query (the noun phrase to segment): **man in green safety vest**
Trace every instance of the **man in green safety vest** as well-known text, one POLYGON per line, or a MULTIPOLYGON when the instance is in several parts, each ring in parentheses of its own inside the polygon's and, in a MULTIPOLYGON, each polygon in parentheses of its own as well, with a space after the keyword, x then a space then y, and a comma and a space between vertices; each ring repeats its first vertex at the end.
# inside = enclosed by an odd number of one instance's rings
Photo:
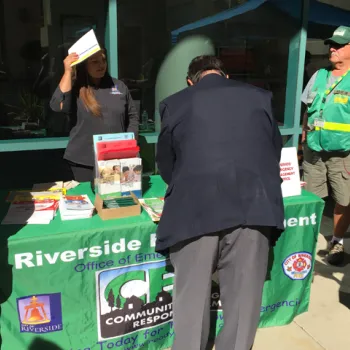
POLYGON ((334 228, 332 240, 329 242, 327 260, 331 265, 339 265, 343 263, 344 257, 344 249, 343 240, 350 223, 350 88, 350 27, 341 26, 336 30, 331 38, 325 40, 325 44, 329 46, 329 59, 332 65, 328 68, 318 70, 309 81, 302 95, 302 101, 307 107, 303 120, 303 129, 302 142, 306 141, 304 145, 304 161, 303 166, 306 189, 323 198, 328 196, 328 188, 330 188, 332 196, 336 203, 334 211, 334 228))

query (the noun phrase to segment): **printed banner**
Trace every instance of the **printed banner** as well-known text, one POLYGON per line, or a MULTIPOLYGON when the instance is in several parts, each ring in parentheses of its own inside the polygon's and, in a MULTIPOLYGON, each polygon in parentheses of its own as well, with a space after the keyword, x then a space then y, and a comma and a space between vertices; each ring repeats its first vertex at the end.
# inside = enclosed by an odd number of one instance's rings
MULTIPOLYGON (((174 276, 174 271, 167 258, 154 252, 156 225, 148 220, 140 223, 72 233, 34 238, 9 244, 9 262, 13 267, 13 290, 9 299, 2 305, 1 326, 3 350, 29 349, 33 342, 41 338, 58 346, 63 350, 96 350, 119 349, 159 350, 170 348, 174 339, 172 299, 174 276)), ((290 200, 286 206, 286 230, 271 255, 272 269, 265 284, 261 314, 260 327, 278 326, 290 323, 296 315, 308 310, 315 249, 324 203, 312 197, 303 202, 299 202, 290 200)), ((213 317, 217 318, 216 333, 224 326, 219 289, 214 277, 211 305, 213 317)))

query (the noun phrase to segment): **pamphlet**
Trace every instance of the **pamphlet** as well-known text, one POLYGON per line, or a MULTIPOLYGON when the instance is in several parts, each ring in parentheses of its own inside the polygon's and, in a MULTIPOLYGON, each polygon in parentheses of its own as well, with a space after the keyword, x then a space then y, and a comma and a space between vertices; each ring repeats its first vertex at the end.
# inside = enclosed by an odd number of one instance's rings
POLYGON ((67 210, 74 210, 72 211, 79 210, 90 210, 94 208, 94 207, 91 202, 87 195, 79 195, 77 196, 64 196, 63 198, 64 208, 67 210))
POLYGON ((139 201, 142 206, 146 211, 152 220, 155 222, 159 221, 161 217, 164 205, 164 198, 142 198, 144 199, 139 199, 139 201))
POLYGON ((294 147, 284 147, 282 151, 280 163, 280 176, 283 181, 282 186, 282 191, 283 197, 297 196, 301 194, 301 190, 300 175, 297 154, 297 149, 294 147))
POLYGON ((137 198, 142 198, 142 162, 141 158, 128 158, 126 159, 120 159, 121 178, 120 182, 121 190, 121 196, 130 196, 132 191, 137 198))
POLYGON ((106 161, 98 161, 98 171, 97 184, 98 192, 102 199, 106 198, 110 198, 121 197, 121 186, 120 182, 121 178, 121 171, 120 160, 110 160, 106 161))
POLYGON ((77 65, 100 50, 101 49, 99 44, 98 43, 95 33, 93 29, 92 29, 88 32, 82 37, 68 50, 68 54, 75 53, 80 57, 77 61, 73 62, 71 66, 77 65))

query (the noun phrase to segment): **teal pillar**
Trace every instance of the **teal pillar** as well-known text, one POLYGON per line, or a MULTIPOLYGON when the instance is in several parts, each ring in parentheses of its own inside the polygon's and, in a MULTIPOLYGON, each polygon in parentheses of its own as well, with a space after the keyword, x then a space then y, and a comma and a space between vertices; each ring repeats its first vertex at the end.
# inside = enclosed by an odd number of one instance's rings
POLYGON ((300 0, 300 28, 290 42, 289 49, 287 80, 286 99, 284 125, 283 129, 285 135, 291 135, 286 145, 296 147, 298 146, 299 136, 301 132, 300 122, 301 118, 301 99, 305 61, 305 56, 307 40, 307 32, 310 1, 308 0, 300 0))
POLYGON ((118 78, 118 38, 117 15, 117 0, 109 0, 108 5, 108 12, 106 20, 105 42, 105 46, 108 52, 108 61, 109 71, 112 77, 118 78))

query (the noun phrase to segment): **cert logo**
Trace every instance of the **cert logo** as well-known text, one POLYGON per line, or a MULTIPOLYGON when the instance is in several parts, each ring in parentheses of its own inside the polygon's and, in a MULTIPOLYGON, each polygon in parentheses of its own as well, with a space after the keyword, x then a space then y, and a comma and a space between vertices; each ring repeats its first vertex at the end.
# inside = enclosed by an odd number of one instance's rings
POLYGON ((172 305, 172 294, 174 273, 169 260, 163 260, 155 262, 109 269, 101 272, 96 272, 98 320, 99 327, 98 331, 100 340, 124 336, 139 330, 150 328, 172 321, 173 314, 172 305))
POLYGON ((20 324, 20 333, 31 333, 40 334, 60 331, 63 329, 62 320, 61 293, 56 293, 54 294, 47 294, 27 296, 17 299, 17 307, 20 324))
POLYGON ((310 274, 312 267, 312 255, 307 252, 298 252, 290 255, 284 260, 282 265, 284 273, 286 276, 293 280, 304 280, 310 274))

